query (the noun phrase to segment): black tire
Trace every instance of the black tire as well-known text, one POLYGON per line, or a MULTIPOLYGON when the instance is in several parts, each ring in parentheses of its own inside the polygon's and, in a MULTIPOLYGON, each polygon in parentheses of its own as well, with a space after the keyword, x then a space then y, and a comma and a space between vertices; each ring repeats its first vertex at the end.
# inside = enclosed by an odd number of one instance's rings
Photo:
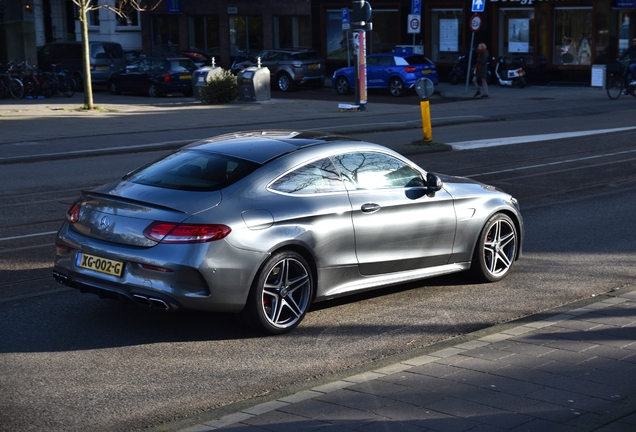
POLYGON ((459 82, 459 78, 457 74, 453 72, 449 76, 449 83, 452 85, 457 85, 459 82))
POLYGON ((67 76, 63 78, 62 87, 62 92, 63 96, 67 97, 71 97, 74 95, 75 91, 75 86, 76 86, 75 82, 73 78, 69 76, 67 76))
POLYGON ((525 77, 520 77, 518 83, 518 87, 520 88, 524 88, 526 84, 526 80, 525 77))
POLYGON ((404 84, 401 79, 394 77, 389 81, 388 88, 391 94, 395 97, 400 97, 404 94, 406 89, 405 88, 404 84))
POLYGON ((50 81, 45 79, 42 83, 41 88, 41 92, 44 97, 48 99, 52 97, 54 92, 54 87, 50 81))
POLYGON ((350 93, 351 91, 351 85, 350 85, 348 80, 344 76, 340 76, 336 78, 336 83, 335 88, 338 94, 342 95, 346 95, 350 93))
POLYGON ((282 73, 278 76, 277 81, 277 86, 280 91, 287 92, 292 91, 294 86, 293 80, 291 78, 287 73, 282 73))
POLYGON ((108 87, 110 94, 114 95, 118 95, 122 93, 114 80, 111 80, 108 85, 108 87))
POLYGON ((607 92, 608 96, 611 100, 615 100, 619 98, 623 92, 624 84, 621 76, 617 74, 613 74, 608 77, 607 82, 607 92))
POLYGON ((470 271, 476 279, 487 282, 493 282, 501 280, 507 275, 515 260, 517 255, 518 241, 518 235, 516 227, 514 223, 510 217, 502 213, 497 213, 488 220, 481 232, 474 250, 470 271))
POLYGON ((245 308, 240 314, 239 320, 253 328, 271 334, 282 334, 290 331, 297 327, 304 317, 312 301, 314 289, 314 278, 310 267, 306 260, 298 253, 291 251, 282 251, 273 255, 267 260, 259 271, 252 285, 245 308))
POLYGON ((24 97, 24 87, 22 83, 19 79, 15 78, 11 78, 10 81, 10 85, 9 90, 11 94, 11 96, 15 99, 20 99, 24 97))
POLYGON ((78 92, 83 92, 84 90, 84 84, 81 75, 77 74, 76 73, 73 77, 75 84, 75 91, 78 92))
POLYGON ((155 84, 150 84, 148 87, 148 92, 147 92, 150 97, 158 97, 160 94, 155 84))

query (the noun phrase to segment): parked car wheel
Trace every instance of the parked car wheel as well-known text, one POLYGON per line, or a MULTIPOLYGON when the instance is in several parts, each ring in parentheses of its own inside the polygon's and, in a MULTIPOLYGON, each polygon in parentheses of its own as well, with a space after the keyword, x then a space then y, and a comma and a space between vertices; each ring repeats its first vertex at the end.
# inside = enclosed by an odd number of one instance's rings
POLYGON ((389 87, 388 87, 391 94, 396 97, 399 97, 403 95, 405 91, 404 83, 398 78, 392 78, 389 82, 389 87))
POLYGON ((109 86, 108 86, 110 94, 116 95, 121 94, 121 92, 118 87, 114 80, 112 81, 110 81, 109 86))
POLYGON ((344 95, 349 94, 351 90, 351 87, 348 81, 344 76, 341 76, 336 79, 336 87, 335 85, 336 90, 339 94, 344 95))
POLYGON ((150 84, 148 88, 148 95, 151 97, 155 97, 159 96, 159 92, 155 84, 150 84))
POLYGON ((288 74, 284 73, 281 73, 278 77, 277 83, 278 85, 279 90, 286 92, 291 91, 293 88, 293 82, 291 78, 288 74))
POLYGON ((240 319, 254 328, 272 334, 280 334, 288 332, 295 328, 303 319, 311 303, 314 287, 314 280, 309 263, 299 254, 292 251, 282 251, 274 255, 266 261, 257 276, 251 289, 246 307, 240 314, 240 319))
POLYGON ((498 213, 491 217, 486 223, 481 233, 475 248, 471 269, 473 276, 481 280, 488 282, 492 282, 500 280, 504 278, 510 269, 516 257, 517 252, 518 236, 515 225, 509 217, 502 213, 498 213))

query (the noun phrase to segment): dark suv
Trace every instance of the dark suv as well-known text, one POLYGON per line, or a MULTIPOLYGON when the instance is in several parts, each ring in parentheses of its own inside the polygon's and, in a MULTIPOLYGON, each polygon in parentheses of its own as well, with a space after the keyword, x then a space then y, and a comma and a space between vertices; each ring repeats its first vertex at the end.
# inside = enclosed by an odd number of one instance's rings
POLYGON ((235 74, 244 69, 251 66, 257 66, 259 57, 262 66, 267 67, 271 75, 271 83, 282 91, 290 91, 297 85, 309 84, 315 87, 323 87, 325 78, 325 62, 315 50, 264 50, 250 60, 239 63, 235 65, 232 71, 235 74))
MULTIPOLYGON (((82 46, 81 42, 54 42, 45 44, 38 52, 38 67, 41 69, 51 71, 54 64, 59 65, 58 70, 68 70, 75 80, 77 86, 76 90, 82 91, 84 80, 82 66, 82 46)), ((97 84, 106 84, 110 79, 112 74, 125 66, 126 60, 122 46, 118 43, 113 42, 91 41, 89 43, 90 66, 92 83, 97 84)))
POLYGON ((179 92, 188 97, 193 96, 192 74, 198 68, 191 59, 184 57, 141 57, 133 61, 113 76, 108 84, 109 90, 112 94, 127 93, 140 93, 155 97, 166 93, 179 92))

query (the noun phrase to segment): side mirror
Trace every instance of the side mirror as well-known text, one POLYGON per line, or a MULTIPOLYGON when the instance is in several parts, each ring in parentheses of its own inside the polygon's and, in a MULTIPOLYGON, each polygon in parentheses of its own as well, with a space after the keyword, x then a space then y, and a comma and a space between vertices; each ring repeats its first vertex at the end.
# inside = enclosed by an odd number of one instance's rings
POLYGON ((428 192, 429 194, 433 194, 438 191, 442 189, 443 185, 443 183, 441 179, 436 174, 429 172, 427 174, 427 186, 428 192))

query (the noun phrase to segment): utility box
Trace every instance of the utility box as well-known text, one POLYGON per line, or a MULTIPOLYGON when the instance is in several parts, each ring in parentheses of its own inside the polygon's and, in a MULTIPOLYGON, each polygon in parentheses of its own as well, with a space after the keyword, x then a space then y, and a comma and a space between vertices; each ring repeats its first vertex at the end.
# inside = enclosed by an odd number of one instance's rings
POLYGON ((270 70, 266 67, 249 67, 239 72, 237 76, 237 81, 240 101, 263 101, 271 99, 270 76, 270 70))
POLYGON ((394 52, 397 54, 402 54, 411 55, 415 54, 424 55, 424 47, 421 45, 397 45, 395 48, 394 52))
POLYGON ((211 80, 213 76, 221 72, 223 68, 217 67, 205 66, 201 68, 196 70, 195 70, 192 76, 193 84, 193 92, 196 99, 201 100, 201 90, 207 82, 211 80))

